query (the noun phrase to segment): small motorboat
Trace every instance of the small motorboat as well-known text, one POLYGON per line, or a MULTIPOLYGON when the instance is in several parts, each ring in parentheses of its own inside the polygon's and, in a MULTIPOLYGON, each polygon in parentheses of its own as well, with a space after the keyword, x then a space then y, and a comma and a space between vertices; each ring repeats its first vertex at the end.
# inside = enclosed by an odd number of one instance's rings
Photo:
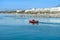
POLYGON ((36 24, 40 23, 38 22, 40 21, 36 20, 32 19, 34 20, 29 20, 29 23, 36 24))

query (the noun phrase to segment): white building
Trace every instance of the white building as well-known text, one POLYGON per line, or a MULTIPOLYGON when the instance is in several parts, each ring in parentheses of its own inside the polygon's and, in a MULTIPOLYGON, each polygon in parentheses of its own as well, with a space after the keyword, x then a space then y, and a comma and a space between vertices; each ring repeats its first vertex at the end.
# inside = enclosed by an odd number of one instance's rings
POLYGON ((16 10, 16 12, 20 12, 24 10, 16 10))
POLYGON ((54 8, 40 8, 42 9, 39 8, 35 9, 25 10, 25 12, 32 11, 30 12, 35 11, 35 12, 42 11, 47 11, 45 10, 54 11, 60 11, 60 7, 56 7, 54 8))

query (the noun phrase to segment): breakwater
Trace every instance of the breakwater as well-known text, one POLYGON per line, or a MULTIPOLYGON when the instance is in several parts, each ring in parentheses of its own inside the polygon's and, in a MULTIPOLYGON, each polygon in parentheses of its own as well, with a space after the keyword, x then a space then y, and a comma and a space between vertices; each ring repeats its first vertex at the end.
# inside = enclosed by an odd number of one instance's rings
POLYGON ((60 14, 56 14, 58 13, 54 14, 19 14, 20 16, 18 17, 21 17, 26 18, 24 17, 33 18, 31 17, 36 18, 60 18, 60 14))
MULTIPOLYGON (((24 17, 29 18, 60 18, 60 13, 44 13, 40 14, 40 13, 35 14, 25 13, 0 13, 2 14, 10 14, 11 15, 12 14, 16 16, 17 17, 26 18, 24 17)), ((8 16, 9 16, 10 15, 8 15, 8 16)))

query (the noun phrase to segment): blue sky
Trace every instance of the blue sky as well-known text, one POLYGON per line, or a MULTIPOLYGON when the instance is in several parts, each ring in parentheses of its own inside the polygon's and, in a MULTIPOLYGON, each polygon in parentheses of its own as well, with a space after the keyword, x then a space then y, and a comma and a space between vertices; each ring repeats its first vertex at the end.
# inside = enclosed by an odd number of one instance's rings
POLYGON ((48 7, 53 7, 57 5, 60 5, 60 1, 58 0, 0 0, 0 7, 1 11, 3 9, 21 9, 34 8, 48 8, 46 7, 50 8, 48 7))

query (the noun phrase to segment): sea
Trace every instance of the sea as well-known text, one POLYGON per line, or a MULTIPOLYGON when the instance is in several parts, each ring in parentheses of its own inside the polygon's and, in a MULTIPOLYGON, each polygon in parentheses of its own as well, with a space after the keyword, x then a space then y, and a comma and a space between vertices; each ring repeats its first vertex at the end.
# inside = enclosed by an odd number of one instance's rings
POLYGON ((22 15, 16 14, 0 14, 0 40, 60 40, 60 18, 38 18, 30 17, 32 18, 28 17, 19 17, 22 15), (29 20, 33 20, 31 19, 37 20, 41 23, 36 24, 32 25, 34 24, 29 23, 29 20))

